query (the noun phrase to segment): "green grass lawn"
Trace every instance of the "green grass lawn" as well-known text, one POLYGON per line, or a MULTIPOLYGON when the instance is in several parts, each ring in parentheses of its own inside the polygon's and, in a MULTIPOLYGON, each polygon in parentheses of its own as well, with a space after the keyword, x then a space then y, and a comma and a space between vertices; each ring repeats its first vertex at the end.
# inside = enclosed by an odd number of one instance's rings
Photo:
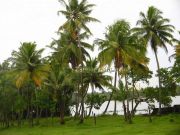
POLYGON ((93 119, 92 118, 86 119, 84 124, 78 124, 78 121, 70 120, 67 121, 65 125, 59 125, 58 123, 58 119, 54 119, 53 126, 51 120, 45 119, 41 120, 40 126, 36 126, 31 128, 26 125, 21 127, 13 127, 6 129, 0 129, 0 135, 180 135, 180 115, 171 115, 173 114, 159 117, 153 117, 153 122, 149 124, 149 120, 148 117, 142 116, 136 116, 133 121, 133 124, 127 124, 123 121, 123 117, 121 116, 105 116, 97 117, 97 125, 94 125, 93 119), (174 121, 170 120, 173 119, 174 121))

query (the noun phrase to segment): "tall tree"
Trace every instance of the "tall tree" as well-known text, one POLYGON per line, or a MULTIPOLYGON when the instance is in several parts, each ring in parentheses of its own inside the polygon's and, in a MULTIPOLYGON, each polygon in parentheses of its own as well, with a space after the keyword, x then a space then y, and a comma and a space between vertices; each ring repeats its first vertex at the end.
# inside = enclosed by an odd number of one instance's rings
MULTIPOLYGON (((87 26, 87 23, 92 22, 97 22, 98 20, 92 17, 90 17, 90 15, 92 11, 92 7, 96 6, 94 4, 90 4, 86 1, 88 0, 83 0, 80 2, 77 0, 69 0, 68 3, 64 0, 59 0, 59 2, 60 2, 65 6, 65 10, 62 10, 58 12, 64 15, 65 15, 66 19, 67 19, 65 23, 61 26, 60 25, 59 31, 66 32, 70 33, 73 40, 74 38, 76 47, 82 48, 81 39, 80 36, 81 35, 83 34, 88 36, 92 34, 90 30, 87 26)), ((79 54, 80 63, 81 71, 83 71, 83 53, 81 48, 81 50, 79 54)), ((80 123, 83 123, 84 120, 83 115, 84 114, 81 114, 80 121, 80 123)), ((83 83, 83 78, 81 73, 81 88, 84 88, 83 83)))
MULTIPOLYGON (((18 89, 18 90, 24 86, 26 84, 30 85, 31 82, 35 82, 34 83, 36 87, 41 87, 42 82, 48 75, 49 66, 47 64, 43 64, 41 55, 44 49, 36 50, 36 43, 26 42, 23 43, 22 43, 18 51, 14 51, 13 50, 11 59, 14 65, 14 67, 13 71, 15 75, 16 86, 18 89)), ((30 112, 31 115, 30 116, 31 126, 33 126, 32 111, 32 107, 30 107, 31 111, 30 112)), ((29 86, 28 87, 29 89, 29 86)))
MULTIPOLYGON (((90 56, 87 50, 88 49, 92 50, 93 48, 93 46, 83 41, 86 36, 86 34, 80 34, 80 42, 81 46, 77 46, 77 41, 74 39, 73 39, 71 34, 66 31, 65 31, 60 34, 60 36, 61 36, 59 40, 54 40, 50 47, 54 50, 53 54, 52 56, 55 61, 62 65, 67 66, 71 65, 70 67, 75 71, 77 72, 77 75, 80 74, 78 72, 81 71, 82 65, 81 67, 82 61, 87 61, 87 59, 90 59, 90 56)), ((76 81, 79 81, 76 86, 77 87, 76 89, 78 90, 74 91, 76 94, 76 109, 75 118, 77 118, 79 114, 78 112, 79 100, 80 98, 78 97, 80 89, 80 82, 82 81, 77 79, 76 81)), ((79 77, 81 78, 81 76, 78 76, 79 77)))
MULTIPOLYGON (((100 66, 108 65, 110 66, 113 62, 115 70, 114 83, 114 87, 116 87, 117 77, 118 72, 123 68, 125 68, 128 64, 128 66, 133 64, 132 63, 134 60, 135 62, 143 64, 147 62, 146 61, 144 58, 144 54, 145 50, 143 45, 143 41, 138 39, 139 38, 135 35, 132 35, 129 23, 124 20, 120 20, 116 22, 113 25, 108 27, 108 30, 105 36, 105 40, 99 39, 95 41, 97 42, 94 42, 100 46, 98 47, 102 50, 99 54, 98 58, 100 61, 100 66)), ((113 90, 109 100, 106 108, 104 112, 105 113, 106 112, 110 101, 112 97, 113 92, 113 90)), ((114 114, 116 113, 116 103, 115 101, 114 114)))
MULTIPOLYGON (((99 67, 99 64, 96 58, 86 62, 86 66, 84 67, 84 71, 83 71, 85 75, 84 76, 84 82, 85 84, 89 84, 89 86, 90 86, 92 90, 91 94, 92 98, 95 91, 95 88, 98 88, 100 90, 104 90, 103 86, 104 87, 111 87, 111 86, 110 82, 112 78, 109 76, 104 74, 105 72, 106 71, 101 71, 99 67)), ((89 112, 88 116, 90 116, 92 109, 93 105, 93 101, 91 101, 90 106, 89 112)))
MULTIPOLYGON (((157 67, 157 70, 161 69, 160 68, 159 62, 157 54, 158 47, 163 48, 164 48, 167 53, 168 51, 166 45, 166 43, 172 45, 172 42, 171 42, 173 38, 172 31, 173 33, 174 26, 173 26, 169 24, 170 20, 166 18, 163 18, 162 13, 161 11, 156 8, 152 6, 150 6, 146 14, 142 12, 140 12, 140 20, 138 20, 137 25, 139 25, 141 26, 134 29, 134 30, 144 38, 146 39, 147 43, 148 44, 150 45, 155 55, 157 67)), ((159 114, 161 114, 161 90, 159 90, 159 114)), ((158 75, 159 83, 159 87, 161 87, 161 80, 159 76, 158 75)))
POLYGON ((136 98, 139 98, 139 93, 137 89, 136 90, 136 86, 137 82, 142 82, 148 84, 149 84, 148 78, 149 80, 152 76, 152 71, 150 71, 147 67, 137 63, 134 63, 134 66, 130 68, 130 69, 127 74, 128 78, 128 83, 130 83, 132 87, 132 92, 131 96, 132 102, 131 100, 132 106, 131 113, 133 117, 134 115, 136 110, 137 104, 133 104, 136 103, 133 101, 138 99, 136 98), (135 93, 136 91, 136 95, 135 93))
POLYGON ((52 61, 51 66, 50 74, 45 84, 50 87, 50 88, 54 90, 55 95, 56 99, 58 102, 60 113, 60 123, 63 124, 65 123, 64 117, 65 115, 65 106, 67 99, 72 97, 72 92, 74 91, 74 87, 75 85, 72 78, 73 74, 71 74, 72 72, 72 70, 66 67, 59 66, 61 65, 52 61))

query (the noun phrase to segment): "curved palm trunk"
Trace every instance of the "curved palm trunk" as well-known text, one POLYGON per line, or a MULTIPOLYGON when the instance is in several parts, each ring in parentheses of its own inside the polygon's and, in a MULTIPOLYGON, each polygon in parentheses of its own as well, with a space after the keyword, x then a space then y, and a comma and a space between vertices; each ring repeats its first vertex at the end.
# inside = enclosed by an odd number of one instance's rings
POLYGON ((112 91, 109 98, 107 105, 103 113, 104 115, 106 113, 108 108, 113 95, 113 91, 112 91))
MULTIPOLYGON (((158 114, 161 115, 161 83, 160 76, 158 74, 159 87, 159 94, 158 92, 159 96, 159 105, 158 114)), ((160 69, 159 60, 158 59, 157 52, 155 50, 154 52, 156 60, 156 65, 157 63, 158 72, 160 69)))
POLYGON ((84 121, 84 96, 81 101, 81 105, 82 109, 81 107, 81 112, 80 123, 83 123, 84 121))
MULTIPOLYGON (((106 113, 108 108, 113 95, 114 91, 112 91, 110 95, 110 97, 108 101, 107 105, 103 113, 104 115, 106 113)), ((116 70, 115 73, 115 83, 117 78, 116 70)))

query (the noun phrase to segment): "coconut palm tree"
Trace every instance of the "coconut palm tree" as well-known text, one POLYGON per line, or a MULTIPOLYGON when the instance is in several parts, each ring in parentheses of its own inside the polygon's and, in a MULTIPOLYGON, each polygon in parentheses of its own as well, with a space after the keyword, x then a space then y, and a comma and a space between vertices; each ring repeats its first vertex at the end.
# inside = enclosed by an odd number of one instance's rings
MULTIPOLYGON (((150 45, 155 55, 156 62, 158 71, 159 71, 160 67, 158 57, 157 55, 158 47, 165 49, 166 52, 168 52, 166 45, 166 43, 172 45, 172 41, 173 37, 172 33, 174 28, 173 26, 169 24, 170 20, 166 18, 163 18, 162 13, 161 11, 156 8, 152 6, 150 6, 146 14, 142 12, 140 12, 140 20, 137 21, 137 25, 141 26, 134 29, 134 31, 138 34, 139 34, 144 38, 146 39, 147 43, 148 44, 150 45)), ((159 90, 159 115, 161 112, 161 90, 159 90)), ((159 81, 159 87, 161 87, 161 82, 160 77, 158 77, 159 81)))
MULTIPOLYGON (((80 2, 77 0, 69 0, 67 4, 65 1, 66 0, 59 0, 65 7, 65 9, 57 12, 63 14, 66 18, 67 19, 65 23, 61 26, 59 28, 58 32, 61 33, 61 36, 63 35, 62 33, 64 33, 65 34, 68 41, 67 45, 73 44, 74 45, 80 48, 84 48, 83 47, 83 45, 84 45, 89 48, 93 48, 90 45, 84 42, 81 41, 85 39, 90 37, 88 36, 92 34, 90 30, 87 26, 87 23, 92 22, 99 22, 98 20, 92 17, 90 17, 90 15, 92 11, 92 7, 96 6, 93 4, 88 4, 87 0, 83 0, 80 2)), ((81 50, 80 54, 78 51, 79 57, 81 60, 81 65, 83 60, 83 55, 84 51, 81 49, 79 50, 81 50)))
MULTIPOLYGON (((101 71, 99 67, 99 64, 96 58, 94 59, 92 59, 86 62, 86 66, 84 67, 84 71, 83 71, 85 75, 84 76, 84 82, 85 84, 89 84, 90 88, 91 86, 92 92, 92 97, 95 91, 95 88, 97 88, 101 90, 104 90, 103 86, 104 87, 112 87, 110 83, 110 82, 112 78, 109 76, 104 74, 105 72, 106 71, 101 71)), ((92 110, 93 104, 91 101, 88 117, 89 116, 90 116, 92 110)))
POLYGON ((43 64, 42 61, 43 60, 41 56, 43 49, 37 50, 36 49, 36 43, 26 42, 22 43, 19 49, 19 51, 13 51, 12 53, 12 57, 11 59, 14 65, 14 70, 16 74, 16 85, 18 88, 23 87, 21 86, 27 82, 27 81, 32 80, 37 87, 40 87, 42 83, 43 80, 47 77, 48 73, 49 67, 47 64, 43 64))
MULTIPOLYGON (((98 44, 100 49, 102 50, 99 55, 98 58, 100 62, 100 66, 108 65, 110 66, 113 62, 114 64, 115 72, 114 83, 114 87, 116 87, 117 77, 117 75, 120 69, 125 67, 125 65, 131 65, 133 61, 136 61, 138 63, 146 63, 145 59, 144 58, 144 54, 145 50, 143 45, 143 41, 138 39, 136 36, 131 34, 129 23, 124 20, 120 20, 116 22, 113 25, 108 27, 108 30, 106 35, 105 36, 105 40, 99 39, 94 42, 97 44, 98 44)), ((105 113, 106 112, 110 101, 112 97, 113 92, 112 92, 106 108, 104 112, 105 113)), ((116 101, 115 103, 114 114, 116 113, 116 101)))
POLYGON ((92 11, 92 7, 96 6, 94 4, 90 4, 86 1, 88 0, 83 0, 80 2, 77 0, 70 0, 67 2, 64 0, 59 0, 65 8, 65 10, 61 10, 57 12, 63 14, 66 18, 66 19, 65 23, 61 26, 59 28, 58 32, 62 34, 63 33, 65 34, 68 42, 66 45, 75 45, 72 47, 74 54, 76 51, 76 57, 71 56, 70 61, 71 59, 71 63, 77 67, 78 63, 79 65, 79 61, 77 60, 81 59, 80 60, 81 67, 83 67, 83 63, 84 53, 86 53, 87 54, 84 48, 84 44, 86 47, 87 48, 92 48, 90 45, 81 41, 85 38, 87 38, 92 34, 90 30, 87 26, 87 23, 92 22, 98 22, 98 20, 92 17, 90 17, 90 15, 92 11), (80 52, 76 50, 78 50, 79 48, 80 52), (74 47, 75 46, 77 47, 74 47))
POLYGON ((73 92, 75 87, 73 80, 72 74, 72 70, 71 69, 67 67, 63 67, 58 63, 54 62, 56 61, 51 61, 51 66, 50 73, 48 78, 45 82, 45 85, 52 89, 54 91, 57 102, 58 100, 60 111, 60 123, 63 124, 65 123, 64 117, 65 109, 65 105, 68 98, 71 98, 73 92))
MULTIPOLYGON (((25 43, 22 43, 19 49, 19 51, 13 51, 12 53, 12 57, 10 58, 14 66, 14 67, 13 71, 15 75, 16 87, 19 89, 23 86, 28 83, 29 84, 32 82, 34 82, 35 86, 40 88, 43 81, 48 75, 49 67, 47 64, 43 64, 43 60, 41 56, 43 49, 37 50, 36 49, 36 43, 27 42, 23 42, 25 43)), ((32 126, 33 126, 32 111, 30 117, 31 125, 32 126)), ((29 108, 28 110, 30 111, 29 108)))
MULTIPOLYGON (((67 66, 70 64, 72 69, 76 71, 82 71, 78 69, 82 68, 81 64, 82 65, 83 64, 82 61, 87 61, 87 59, 90 59, 90 55, 89 54, 86 50, 88 49, 92 50, 93 48, 93 46, 83 41, 84 38, 87 38, 87 35, 84 33, 80 34, 79 39, 80 39, 79 44, 80 42, 81 46, 77 46, 77 41, 73 39, 73 38, 70 32, 64 31, 65 32, 61 33, 61 36, 59 40, 54 40, 52 44, 51 43, 51 48, 54 50, 52 58, 53 57, 60 63, 65 65, 63 66, 67 66)), ((78 112, 79 101, 79 97, 77 97, 76 109, 75 118, 79 115, 78 112)), ((77 91, 74 92, 79 93, 80 88, 77 84, 77 91)), ((82 77, 80 76, 79 76, 80 78, 82 77)), ((76 94, 79 95, 81 94, 76 94)), ((80 86, 80 83, 79 84, 80 86)))
POLYGON ((64 0, 59 0, 59 2, 60 2, 65 6, 65 10, 63 10, 57 12, 62 14, 66 17, 67 21, 58 29, 61 30, 65 29, 68 30, 71 34, 72 32, 73 37, 76 39, 80 31, 80 30, 84 29, 83 30, 90 34, 92 34, 90 30, 87 26, 87 23, 92 22, 99 22, 98 20, 94 18, 89 16, 90 15, 92 11, 92 7, 96 6, 94 4, 90 4, 86 1, 88 0, 83 0, 80 2, 77 0, 69 0, 68 3, 64 0))
MULTIPOLYGON (((98 20, 94 18, 89 16, 90 15, 92 11, 92 7, 96 6, 93 4, 88 4, 87 0, 83 0, 80 2, 77 0, 69 0, 68 3, 64 0, 59 0, 59 2, 60 2, 65 6, 65 10, 62 10, 57 13, 59 13, 63 14, 66 18, 67 19, 65 23, 61 26, 60 27, 58 32, 66 32, 70 33, 73 40, 75 41, 74 44, 75 45, 80 48, 82 48, 81 40, 81 36, 84 32, 84 35, 88 36, 92 34, 89 28, 87 27, 87 23, 92 22, 97 22, 98 20)), ((79 58, 80 59, 81 71, 83 71, 83 53, 82 49, 80 49, 79 58)), ((81 88, 85 88, 83 86, 83 79, 81 74, 81 88)), ((81 114, 81 118, 80 123, 84 122, 83 121, 83 114, 81 114)))
POLYGON ((53 40, 53 41, 50 46, 51 49, 53 50, 52 57, 56 58, 57 61, 62 64, 62 63, 66 64, 66 65, 70 63, 72 68, 72 69, 76 70, 74 69, 78 68, 81 63, 81 58, 82 56, 82 60, 85 61, 88 59, 90 59, 90 56, 88 52, 87 53, 87 49, 92 50, 93 48, 93 46, 83 41, 86 37, 87 38, 85 34, 84 33, 80 34, 80 42, 81 46, 80 47, 76 45, 77 41, 73 39, 71 34, 68 32, 63 31, 65 32, 61 33, 60 34, 60 38, 57 40, 53 40), (81 53, 82 51, 82 55, 81 57, 81 53))

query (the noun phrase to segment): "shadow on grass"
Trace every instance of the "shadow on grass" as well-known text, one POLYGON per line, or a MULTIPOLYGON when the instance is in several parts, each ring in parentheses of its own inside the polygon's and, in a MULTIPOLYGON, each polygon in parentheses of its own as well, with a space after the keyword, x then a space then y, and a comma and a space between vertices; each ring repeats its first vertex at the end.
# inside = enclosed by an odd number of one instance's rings
POLYGON ((180 127, 177 129, 173 130, 170 132, 169 132, 166 134, 164 135, 179 135, 180 133, 180 127))

